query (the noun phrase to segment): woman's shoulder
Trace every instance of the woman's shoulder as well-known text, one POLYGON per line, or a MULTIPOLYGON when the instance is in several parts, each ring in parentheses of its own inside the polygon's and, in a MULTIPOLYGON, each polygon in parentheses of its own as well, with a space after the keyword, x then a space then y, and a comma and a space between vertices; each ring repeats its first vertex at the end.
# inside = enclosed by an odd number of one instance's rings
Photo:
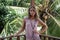
POLYGON ((24 18, 28 18, 28 16, 24 16, 24 18))
POLYGON ((25 15, 24 20, 27 20, 28 18, 28 16, 26 16, 25 15))

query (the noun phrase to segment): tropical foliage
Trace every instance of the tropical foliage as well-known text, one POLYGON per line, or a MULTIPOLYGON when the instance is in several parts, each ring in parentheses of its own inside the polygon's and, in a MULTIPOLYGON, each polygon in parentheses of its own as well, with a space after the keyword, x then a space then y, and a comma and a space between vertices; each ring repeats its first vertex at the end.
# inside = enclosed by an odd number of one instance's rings
MULTIPOLYGON (((47 35, 57 36, 60 37, 60 0, 49 0, 47 2, 43 0, 35 0, 35 3, 36 5, 35 5, 37 7, 37 10, 40 17, 40 13, 42 8, 42 12, 45 12, 45 14, 47 14, 48 17, 48 19, 46 20, 46 23, 48 25, 47 35), (46 12, 46 9, 49 10, 46 12), (44 9, 43 9, 43 6, 44 6, 44 9)), ((5 24, 4 24, 4 28, 3 31, 1 32, 1 35, 5 36, 10 35, 11 33, 15 33, 21 26, 22 25, 22 21, 25 15, 26 16, 27 15, 27 11, 23 11, 24 12, 24 14, 21 13, 21 14, 18 13, 17 10, 16 10, 10 7, 9 7, 7 12, 10 12, 8 14, 6 14, 6 16, 3 16, 4 18, 3 19, 6 20, 6 23, 4 22, 5 24), (3 34, 4 34, 4 35, 3 34)), ((18 0, 18 1, 15 0, 15 1, 13 0, 12 2, 11 1, 7 1, 7 3, 11 3, 7 5, 7 6, 9 5, 9 6, 20 6, 18 7, 18 10, 20 7, 27 8, 28 9, 30 4, 30 0, 24 0, 23 2, 22 0, 18 0), (10 5, 11 4, 11 5, 10 5)), ((0 2, 4 4, 6 4, 4 2, 0 2)), ((2 13, 2 16, 3 14, 5 15, 4 13, 2 13)), ((0 9, 2 10, 1 8, 0 9)), ((5 7, 6 8, 6 6, 5 7)), ((2 6, 2 5, 1 6, 2 6)), ((3 7, 4 7, 4 6, 3 7)), ((5 10, 5 9, 4 9, 5 10)), ((24 10, 24 9, 23 9, 24 10)), ((6 12, 6 11, 5 11, 6 12)), ((0 19, 1 19, 1 18, 0 19)))

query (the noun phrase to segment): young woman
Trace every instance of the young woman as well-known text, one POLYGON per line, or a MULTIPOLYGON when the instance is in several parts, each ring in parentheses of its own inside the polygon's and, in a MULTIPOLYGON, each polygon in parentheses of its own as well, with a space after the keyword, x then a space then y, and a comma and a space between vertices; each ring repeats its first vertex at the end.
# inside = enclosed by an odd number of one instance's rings
POLYGON ((20 30, 14 35, 17 35, 21 33, 23 31, 24 31, 25 28, 26 36, 26 40, 40 40, 39 34, 40 34, 46 31, 48 27, 47 26, 43 21, 41 21, 37 15, 35 7, 31 6, 28 11, 28 17, 24 18, 23 25, 21 29, 22 30, 20 30), (40 24, 42 25, 42 29, 39 33, 37 30, 37 25, 40 24))

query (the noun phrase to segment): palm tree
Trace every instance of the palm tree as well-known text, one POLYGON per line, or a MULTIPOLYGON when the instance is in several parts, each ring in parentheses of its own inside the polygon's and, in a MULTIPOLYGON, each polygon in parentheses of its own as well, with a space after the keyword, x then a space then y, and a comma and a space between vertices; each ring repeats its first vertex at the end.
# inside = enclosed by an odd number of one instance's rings
POLYGON ((44 3, 40 4, 38 7, 38 11, 40 14, 40 18, 46 23, 47 23, 48 27, 47 34, 50 35, 55 36, 59 36, 60 32, 60 30, 57 28, 60 28, 60 26, 59 23, 60 25, 59 19, 60 21, 59 17, 60 19, 60 15, 57 11, 58 9, 56 7, 59 3, 60 5, 59 0, 53 0, 55 1, 51 0, 45 0, 44 3), (50 2, 49 3, 49 1, 50 1, 50 2), (40 12, 41 12, 42 13, 40 13, 40 12), (58 31, 57 32, 57 30, 58 30, 58 31))

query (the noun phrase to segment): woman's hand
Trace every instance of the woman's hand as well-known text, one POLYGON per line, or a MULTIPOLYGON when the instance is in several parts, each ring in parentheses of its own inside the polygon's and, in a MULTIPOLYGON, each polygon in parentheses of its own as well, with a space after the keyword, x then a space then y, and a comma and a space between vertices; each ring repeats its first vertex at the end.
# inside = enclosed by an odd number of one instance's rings
POLYGON ((11 35, 10 36, 10 37, 17 36, 17 34, 13 34, 11 35))
POLYGON ((32 31, 37 34, 41 34, 36 30, 32 31))
POLYGON ((41 34, 37 31, 36 32, 37 34, 41 34))

